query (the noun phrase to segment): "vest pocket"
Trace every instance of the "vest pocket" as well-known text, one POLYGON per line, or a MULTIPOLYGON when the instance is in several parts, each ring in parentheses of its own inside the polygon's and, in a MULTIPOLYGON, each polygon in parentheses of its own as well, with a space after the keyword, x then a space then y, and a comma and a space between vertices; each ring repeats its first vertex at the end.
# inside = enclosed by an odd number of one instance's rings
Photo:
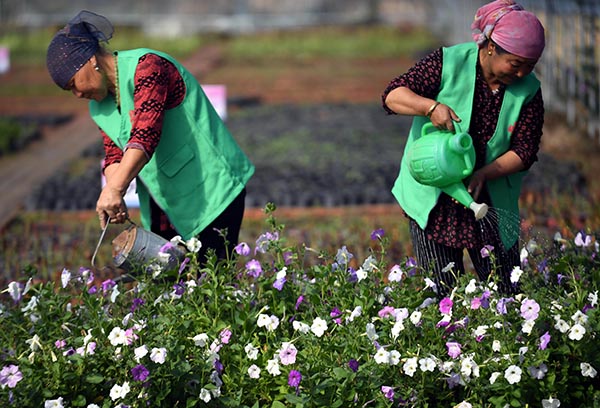
POLYGON ((158 166, 161 171, 168 177, 173 177, 183 169, 194 157, 194 153, 187 146, 183 146, 183 147, 170 156, 161 161, 158 166))

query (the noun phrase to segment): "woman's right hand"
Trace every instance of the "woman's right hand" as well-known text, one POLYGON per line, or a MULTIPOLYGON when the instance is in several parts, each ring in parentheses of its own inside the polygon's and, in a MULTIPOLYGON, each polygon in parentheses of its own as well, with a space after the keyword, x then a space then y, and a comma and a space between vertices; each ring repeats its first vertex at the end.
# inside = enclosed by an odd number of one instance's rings
POLYGON ((432 123, 437 129, 442 130, 448 130, 454 132, 455 130, 453 121, 460 122, 462 121, 455 112, 447 105, 440 103, 433 111, 430 117, 432 123))
POLYGON ((102 190, 97 202, 96 211, 99 217, 101 227, 104 228, 107 222, 118 223, 124 223, 128 218, 127 207, 123 199, 123 195, 118 189, 111 187, 107 184, 102 190))

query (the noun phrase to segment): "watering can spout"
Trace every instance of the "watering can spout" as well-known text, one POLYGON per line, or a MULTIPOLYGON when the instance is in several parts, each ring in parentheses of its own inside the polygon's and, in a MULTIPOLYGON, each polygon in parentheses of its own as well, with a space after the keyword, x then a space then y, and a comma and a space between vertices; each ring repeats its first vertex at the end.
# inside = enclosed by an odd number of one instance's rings
POLYGON ((488 209, 489 209, 487 204, 483 203, 477 203, 473 201, 469 207, 474 213, 476 220, 479 220, 483 218, 487 215, 488 209))

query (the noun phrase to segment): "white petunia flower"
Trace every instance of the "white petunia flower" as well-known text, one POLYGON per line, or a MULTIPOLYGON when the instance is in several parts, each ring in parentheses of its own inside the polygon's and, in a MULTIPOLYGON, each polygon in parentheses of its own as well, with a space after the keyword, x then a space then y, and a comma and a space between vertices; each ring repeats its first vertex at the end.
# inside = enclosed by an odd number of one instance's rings
POLYGON ((254 364, 250 366, 247 371, 250 378, 255 379, 256 379, 260 378, 260 374, 261 370, 257 365, 254 364))
POLYGON ((435 362, 432 358, 428 357, 426 358, 422 358, 419 360, 419 364, 421 371, 425 372, 430 371, 428 372, 432 372, 434 371, 436 366, 435 362))
POLYGON ((313 321, 311 328, 312 333, 314 334, 318 337, 322 337, 327 329, 328 329, 327 322, 323 319, 319 317, 316 317, 313 321))
POLYGON ((500 352, 501 348, 501 344, 500 341, 496 340, 494 340, 492 344, 492 350, 495 352, 500 352))
POLYGON ((110 393, 110 398, 114 401, 118 399, 123 398, 130 392, 130 387, 128 382, 124 382, 123 385, 120 385, 116 384, 111 388, 110 393))
POLYGON ((497 379, 501 374, 500 372, 493 372, 491 375, 489 380, 490 384, 494 384, 495 383, 497 379))
POLYGON ((207 334, 205 333, 200 333, 192 338, 193 341, 196 346, 200 347, 204 347, 208 344, 209 340, 209 338, 207 334))
POLYGON ((394 366, 399 364, 400 363, 401 353, 396 350, 391 350, 389 353, 389 364, 394 366))
POLYGON ((504 376, 509 383, 510 384, 516 384, 520 382, 521 378, 522 372, 521 368, 515 365, 510 365, 505 371, 504 376))
POLYGON ((149 353, 148 349, 146 345, 142 345, 134 349, 134 358, 136 362, 138 362, 149 353))
POLYGON ((63 402, 63 398, 61 397, 57 398, 59 399, 47 400, 44 403, 44 408, 62 408, 64 407, 63 402))
POLYGON ((403 372, 407 375, 411 377, 413 376, 416 371, 418 367, 418 361, 417 357, 413 357, 408 359, 407 359, 403 366, 403 372))
POLYGON ((366 334, 369 339, 369 340, 374 341, 378 339, 380 337, 379 336, 376 332, 375 326, 371 323, 367 323, 366 326, 366 334))
POLYGON ((523 271, 519 266, 515 266, 511 272, 510 277, 510 281, 513 283, 518 283, 523 273, 523 271))
POLYGON ((206 403, 210 402, 211 398, 211 394, 208 389, 202 388, 200 392, 199 397, 202 401, 206 403))
POLYGON ((276 376, 281 374, 279 363, 277 359, 272 359, 267 361, 267 366, 266 368, 268 373, 272 375, 272 376, 276 376))
POLYGON ((246 353, 247 358, 251 360, 256 360, 258 357, 259 349, 249 342, 245 347, 244 349, 246 353))
POLYGON ((405 327, 403 323, 403 320, 400 320, 395 322, 390 332, 392 338, 395 340, 397 339, 401 331, 402 331, 406 328, 405 327))
POLYGON ((535 325, 535 321, 533 320, 525 320, 522 325, 522 332, 529 335, 530 333, 531 335, 532 330, 535 325))
POLYGON ((588 316, 579 310, 578 310, 571 316, 571 320, 578 324, 583 325, 585 325, 586 324, 588 320, 588 316))
POLYGON ((357 281, 359 282, 367 278, 368 275, 366 270, 361 267, 359 267, 359 268, 356 272, 357 281))
POLYGON ((347 322, 351 322, 358 317, 362 315, 362 307, 357 305, 346 319, 347 322))
POLYGON ((583 362, 581 364, 580 362, 580 367, 582 376, 587 377, 593 378, 597 376, 597 372, 589 363, 583 362))
POLYGON ((127 345, 127 338, 126 331, 118 327, 114 327, 111 331, 108 336, 108 338, 110 342, 113 346, 123 345, 127 345))
POLYGON ((66 287, 69 283, 71 279, 71 273, 68 269, 64 268, 63 269, 61 273, 61 282, 62 288, 66 288, 66 287))
POLYGON ((391 268, 389 273, 388 276, 388 281, 391 282, 401 282, 403 274, 403 272, 400 267, 400 266, 396 264, 391 268))
POLYGON ((476 281, 475 279, 471 279, 469 283, 465 288, 465 293, 467 294, 471 294, 475 292, 477 288, 476 281))
POLYGON ((388 364, 389 362, 389 352, 382 347, 380 347, 377 351, 374 356, 374 359, 377 364, 388 364))
POLYGON ((310 331, 310 327, 308 324, 298 321, 295 320, 292 324, 293 329, 296 331, 298 331, 304 334, 308 333, 310 331))
POLYGON ((569 324, 565 321, 559 318, 560 319, 556 319, 556 322, 554 328, 564 334, 564 333, 568 332, 570 328, 569 324))
POLYGON ((410 316, 410 321, 416 326, 420 323, 422 315, 423 314, 419 311, 414 311, 410 316))
POLYGON ((156 347, 151 350, 150 355, 150 359, 154 362, 160 364, 164 364, 164 363, 166 359, 167 352, 166 348, 156 348, 156 347))
POLYGON ((598 291, 594 291, 596 292, 589 293, 587 299, 590 304, 591 307, 596 307, 598 304, 598 291))
POLYGON ((202 244, 198 238, 194 237, 193 237, 186 241, 185 245, 189 251, 194 253, 198 253, 202 246, 202 244))
POLYGON ((571 328, 568 335, 569 339, 577 341, 581 340, 586 332, 586 331, 585 327, 579 324, 574 324, 571 328))

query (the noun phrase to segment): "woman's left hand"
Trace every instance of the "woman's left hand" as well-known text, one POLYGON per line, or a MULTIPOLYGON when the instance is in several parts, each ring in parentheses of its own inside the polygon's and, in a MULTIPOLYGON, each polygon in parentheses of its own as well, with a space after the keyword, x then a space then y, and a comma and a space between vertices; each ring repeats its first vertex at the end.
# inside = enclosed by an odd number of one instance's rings
POLYGON ((487 179, 485 172, 480 169, 473 172, 469 180, 469 183, 467 189, 476 202, 480 194, 487 179))

